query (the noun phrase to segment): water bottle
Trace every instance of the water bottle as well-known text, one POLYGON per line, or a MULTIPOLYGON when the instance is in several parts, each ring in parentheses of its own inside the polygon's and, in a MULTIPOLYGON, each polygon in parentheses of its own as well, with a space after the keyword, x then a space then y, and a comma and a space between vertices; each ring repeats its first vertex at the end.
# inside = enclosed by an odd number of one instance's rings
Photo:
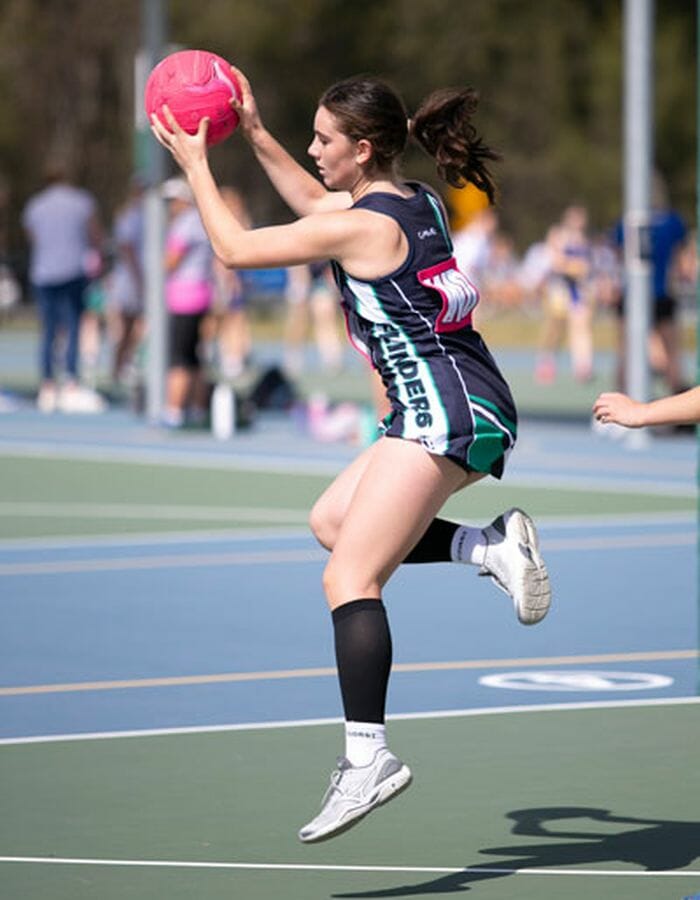
POLYGON ((214 388, 211 401, 211 421, 212 431, 215 437, 220 440, 230 439, 234 434, 236 426, 236 401, 235 394, 231 385, 224 383, 219 383, 214 388))

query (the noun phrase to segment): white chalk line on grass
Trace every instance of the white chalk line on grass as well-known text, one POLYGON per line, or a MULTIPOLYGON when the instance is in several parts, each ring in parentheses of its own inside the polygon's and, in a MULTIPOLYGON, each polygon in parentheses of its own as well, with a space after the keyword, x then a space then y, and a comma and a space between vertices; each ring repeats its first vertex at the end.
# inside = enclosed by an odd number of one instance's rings
POLYGON ((556 868, 461 867, 447 867, 372 865, 352 865, 230 862, 212 861, 154 860, 140 860, 97 858, 74 858, 19 856, 0 856, 0 863, 13 863, 57 865, 193 869, 310 872, 386 873, 403 874, 467 875, 472 874, 558 876, 639 877, 665 878, 672 877, 700 877, 700 870, 635 870, 556 868))
MULTIPOLYGON (((62 560, 0 563, 0 576, 31 576, 35 575, 184 568, 196 568, 216 566, 263 565, 302 563, 314 563, 327 560, 327 551, 320 549, 262 551, 202 553, 198 552, 119 558, 100 558, 84 560, 62 560)), ((555 538, 543 539, 541 543, 545 552, 573 551, 578 552, 621 550, 655 549, 694 546, 697 542, 696 533, 684 531, 675 533, 655 533, 631 535, 555 538)))
MULTIPOLYGON (((102 732, 41 735, 0 739, 0 746, 74 742, 131 738, 142 738, 283 729, 338 725, 345 721, 340 717, 331 717, 303 720, 284 720, 216 725, 186 726, 179 727, 102 732)), ((514 714, 580 711, 700 704, 700 697, 651 698, 632 700, 586 701, 572 703, 540 704, 454 710, 442 710, 392 714, 387 716, 388 721, 415 721, 514 714)))

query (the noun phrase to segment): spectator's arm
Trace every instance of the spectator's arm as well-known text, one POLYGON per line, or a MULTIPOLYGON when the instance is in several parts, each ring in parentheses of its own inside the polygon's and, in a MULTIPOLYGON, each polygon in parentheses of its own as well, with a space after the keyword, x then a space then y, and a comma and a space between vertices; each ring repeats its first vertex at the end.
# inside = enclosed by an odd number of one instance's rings
POLYGON ((659 425, 691 424, 700 423, 700 385, 684 392, 645 403, 637 402, 623 393, 604 393, 599 396, 594 405, 593 410, 596 419, 604 423, 614 423, 629 427, 641 427, 659 425))

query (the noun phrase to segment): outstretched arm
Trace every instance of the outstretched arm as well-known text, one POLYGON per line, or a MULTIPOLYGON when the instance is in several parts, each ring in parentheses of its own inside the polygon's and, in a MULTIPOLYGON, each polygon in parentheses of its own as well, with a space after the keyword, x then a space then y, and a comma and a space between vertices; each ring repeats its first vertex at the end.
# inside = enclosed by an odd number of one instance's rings
POLYGON ((594 405, 593 410, 596 419, 604 423, 614 423, 629 427, 640 427, 658 425, 693 424, 700 423, 700 385, 683 392, 646 403, 638 402, 621 393, 604 393, 599 396, 594 405))

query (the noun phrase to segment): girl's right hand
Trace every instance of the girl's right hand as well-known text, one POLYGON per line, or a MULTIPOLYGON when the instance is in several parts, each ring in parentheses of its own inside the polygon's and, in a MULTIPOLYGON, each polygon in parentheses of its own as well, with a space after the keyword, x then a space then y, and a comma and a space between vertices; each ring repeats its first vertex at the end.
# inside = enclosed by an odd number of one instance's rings
POLYGON ((186 175, 198 166, 207 161, 207 152, 206 135, 209 124, 209 117, 204 117, 200 120, 198 129, 195 134, 190 134, 184 131, 178 123, 167 105, 162 105, 161 114, 167 124, 155 113, 151 115, 151 129, 155 137, 164 148, 168 150, 186 175))

